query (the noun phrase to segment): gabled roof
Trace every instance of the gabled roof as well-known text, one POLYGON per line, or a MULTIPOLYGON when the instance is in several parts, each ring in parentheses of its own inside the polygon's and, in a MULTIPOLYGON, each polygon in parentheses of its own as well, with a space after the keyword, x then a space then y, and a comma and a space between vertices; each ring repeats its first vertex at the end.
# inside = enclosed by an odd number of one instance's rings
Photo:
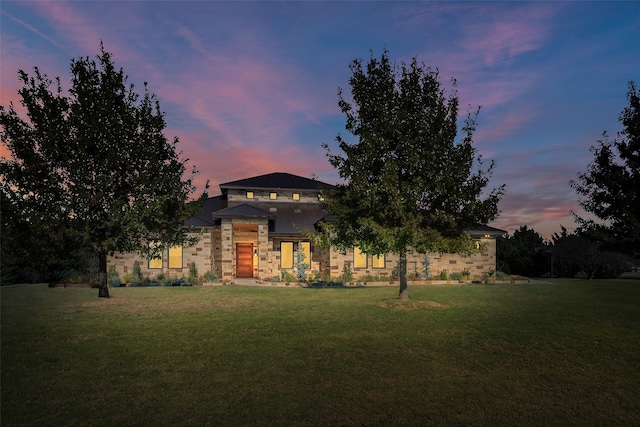
POLYGON ((465 228, 464 232, 465 231, 472 235, 488 235, 492 237, 497 237, 503 235, 507 233, 507 231, 499 229, 486 225, 479 224, 472 227, 465 228))
POLYGON ((228 188, 245 189, 280 189, 303 190, 318 190, 321 186, 332 187, 331 185, 315 180, 287 173, 277 172, 225 183, 218 185, 223 192, 228 188))
POLYGON ((195 216, 187 219, 184 224, 186 226, 214 226, 214 221, 210 213, 221 209, 223 205, 223 201, 221 196, 215 196, 217 197, 212 197, 206 200, 204 204, 201 212, 195 216))
POLYGON ((254 218, 273 219, 276 217, 274 215, 267 211, 262 210, 248 204, 242 204, 240 205, 221 209, 211 213, 212 218, 216 219, 227 218, 254 218))

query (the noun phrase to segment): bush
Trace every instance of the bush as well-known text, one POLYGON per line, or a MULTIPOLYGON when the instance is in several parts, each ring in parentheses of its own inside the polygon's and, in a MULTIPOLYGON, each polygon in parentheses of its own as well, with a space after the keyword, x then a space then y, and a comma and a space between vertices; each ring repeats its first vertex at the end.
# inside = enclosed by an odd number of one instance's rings
POLYGON ((133 267, 131 281, 134 283, 141 283, 143 279, 142 275, 139 261, 135 260, 133 264, 133 267))
POLYGON ((430 266, 430 260, 428 256, 424 256, 421 262, 423 267, 423 271, 422 273, 425 279, 428 280, 430 276, 429 268, 430 266))
POLYGON ((205 272, 204 277, 204 281, 207 282, 216 282, 219 280, 217 276, 212 270, 205 272))
POLYGON ((344 283, 348 283, 353 281, 353 276, 351 268, 351 264, 349 262, 345 262, 343 267, 343 271, 342 275, 341 280, 344 283))
POLYGON ((290 283, 296 280, 296 276, 290 272, 286 270, 282 270, 281 273, 281 281, 288 283, 290 283))
POLYGON ((192 285, 198 282, 198 271, 196 266, 195 263, 191 263, 190 267, 189 268, 189 272, 187 280, 187 284, 188 283, 192 285))
POLYGON ((465 269, 459 272, 452 272, 449 277, 450 277, 450 280, 465 281, 470 280, 471 276, 470 272, 465 269))
POLYGON ((120 278, 116 268, 115 265, 111 265, 108 269, 107 276, 107 280, 108 284, 112 287, 119 287, 121 284, 120 278))

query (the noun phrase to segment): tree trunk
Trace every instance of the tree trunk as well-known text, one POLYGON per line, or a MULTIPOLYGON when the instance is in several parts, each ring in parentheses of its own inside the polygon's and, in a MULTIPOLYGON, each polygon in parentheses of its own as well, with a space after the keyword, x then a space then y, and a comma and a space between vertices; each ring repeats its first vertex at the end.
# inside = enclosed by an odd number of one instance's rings
POLYGON ((99 266, 98 270, 99 298, 110 298, 108 287, 107 278, 107 254, 102 252, 98 253, 98 262, 99 266))
POLYGON ((399 279, 400 283, 399 296, 400 300, 405 301, 409 300, 407 277, 406 273, 407 269, 406 250, 403 250, 399 255, 399 279))

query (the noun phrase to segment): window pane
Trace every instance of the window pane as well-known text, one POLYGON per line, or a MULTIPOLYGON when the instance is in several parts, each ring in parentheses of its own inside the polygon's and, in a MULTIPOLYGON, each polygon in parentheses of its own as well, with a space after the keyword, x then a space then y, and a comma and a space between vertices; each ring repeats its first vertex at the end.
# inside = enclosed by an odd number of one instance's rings
POLYGON ((277 198, 277 193, 273 192, 271 192, 270 195, 270 199, 272 200, 276 200, 277 198))
POLYGON ((249 199, 253 199, 254 197, 254 193, 251 191, 247 191, 246 194, 246 198, 249 199))
POLYGON ((281 269, 289 269, 293 268, 293 242, 281 242, 281 269))
POLYGON ((298 193, 293 193, 293 200, 295 201, 299 201, 300 199, 300 194, 298 193))
MULTIPOLYGON (((162 253, 158 253, 159 257, 157 258, 151 258, 149 259, 148 268, 151 269, 161 269, 163 264, 162 253)), ((159 245, 157 242, 151 242, 150 244, 150 248, 152 249, 159 245)))
POLYGON ((169 248, 169 268, 181 269, 183 266, 183 246, 174 246, 169 248))
POLYGON ((372 260, 372 264, 373 268, 385 268, 385 255, 381 255, 379 256, 373 256, 372 260))
POLYGON ((356 247, 355 249, 354 247, 354 268, 366 268, 367 266, 367 256, 366 254, 362 252, 360 248, 356 247))

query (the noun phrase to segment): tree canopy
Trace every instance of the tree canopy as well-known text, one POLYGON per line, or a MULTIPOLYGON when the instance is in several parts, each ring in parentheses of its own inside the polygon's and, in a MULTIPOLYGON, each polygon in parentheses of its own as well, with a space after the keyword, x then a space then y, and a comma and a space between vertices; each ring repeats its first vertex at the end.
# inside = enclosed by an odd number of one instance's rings
MULTIPOLYGON (((194 242, 183 225, 185 220, 200 209, 199 203, 187 203, 195 191, 193 180, 196 170, 187 171, 187 161, 177 149, 178 137, 170 141, 163 134, 166 123, 157 98, 145 88, 142 96, 136 93, 122 69, 116 69, 111 56, 101 44, 97 62, 87 57, 71 60, 71 84, 66 95, 58 77, 55 83, 36 67, 32 76, 21 70, 18 75, 24 87, 18 91, 27 117, 21 117, 12 104, 0 107, 0 135, 11 156, 1 159, 0 189, 3 203, 3 259, 16 260, 13 254, 30 249, 37 251, 59 240, 61 248, 71 246, 96 256, 99 262, 100 296, 109 296, 106 281, 106 256, 118 251, 134 251, 150 255, 168 245, 189 244, 194 242), (23 239, 25 232, 31 237, 27 243, 23 239), (23 248, 28 243, 34 248, 23 248)), ((57 253, 58 258, 64 258, 69 253, 57 253)))
POLYGON ((632 80, 628 85, 627 99, 628 105, 619 116, 620 123, 624 126, 623 130, 617 133, 617 137, 612 139, 605 133, 597 146, 591 146, 591 153, 595 156, 585 172, 578 173, 577 180, 571 181, 571 185, 581 198, 578 203, 585 211, 594 215, 601 223, 575 215, 576 220, 581 227, 619 251, 640 253, 640 92, 632 80))
POLYGON ((458 133, 458 100, 455 80, 452 80, 453 91, 447 93, 440 82, 438 71, 428 68, 414 57, 409 64, 392 65, 386 49, 379 59, 372 56, 366 65, 358 58, 350 64, 352 75, 349 81, 351 96, 349 100, 339 88, 338 104, 346 119, 346 130, 357 139, 353 143, 337 134, 336 140, 342 153, 335 155, 325 143, 329 162, 338 172, 344 183, 325 193, 327 209, 332 219, 322 224, 326 243, 344 250, 357 246, 366 253, 378 255, 388 252, 398 254, 400 259, 400 298, 408 299, 406 276, 406 253, 409 248, 422 252, 468 253, 476 249, 469 235, 464 232, 465 227, 494 220, 499 213, 497 205, 504 190, 504 185, 487 192, 486 188, 495 164, 485 165, 472 142, 478 111, 468 113, 459 138, 458 133))

